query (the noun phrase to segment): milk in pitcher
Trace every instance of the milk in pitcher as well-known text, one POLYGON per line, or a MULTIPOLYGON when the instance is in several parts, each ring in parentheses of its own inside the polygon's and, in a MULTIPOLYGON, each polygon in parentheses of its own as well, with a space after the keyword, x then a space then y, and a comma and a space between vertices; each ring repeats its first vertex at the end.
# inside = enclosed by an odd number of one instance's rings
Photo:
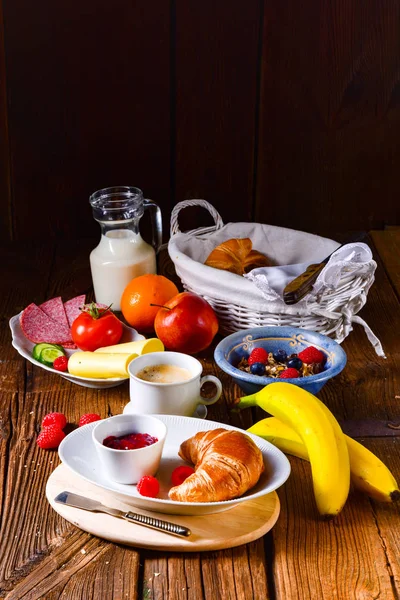
POLYGON ((112 310, 120 310, 120 299, 127 284, 134 278, 147 273, 156 273, 156 256, 153 247, 145 242, 139 233, 135 234, 132 230, 118 229, 109 231, 101 236, 100 243, 90 254, 90 264, 96 301, 108 306, 112 304, 112 310))

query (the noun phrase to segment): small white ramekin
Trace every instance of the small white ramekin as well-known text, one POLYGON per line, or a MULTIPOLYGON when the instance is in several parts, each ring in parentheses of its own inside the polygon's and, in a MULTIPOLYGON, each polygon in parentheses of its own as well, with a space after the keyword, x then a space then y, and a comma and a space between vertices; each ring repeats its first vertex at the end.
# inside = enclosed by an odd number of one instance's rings
POLYGON ((166 425, 158 419, 150 415, 128 414, 122 414, 99 421, 92 431, 92 439, 106 475, 109 479, 119 483, 130 484, 136 484, 144 475, 155 475, 159 467, 167 431, 166 425), (122 436, 131 433, 146 433, 157 438, 157 442, 149 446, 132 450, 117 450, 103 446, 103 440, 109 436, 122 436))

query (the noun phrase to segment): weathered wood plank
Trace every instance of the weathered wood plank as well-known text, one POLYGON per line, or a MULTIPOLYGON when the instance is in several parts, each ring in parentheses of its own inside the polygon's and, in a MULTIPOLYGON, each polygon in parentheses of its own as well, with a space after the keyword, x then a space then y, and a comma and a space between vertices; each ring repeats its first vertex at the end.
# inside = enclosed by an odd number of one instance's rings
POLYGON ((81 7, 62 0, 55 5, 48 0, 41 0, 35 5, 19 0, 3 0, 8 91, 11 101, 8 114, 11 137, 11 144, 14 223, 16 239, 30 238, 77 238, 97 234, 98 225, 93 222, 88 201, 90 193, 110 185, 137 185, 167 209, 169 204, 170 172, 170 3, 160 0, 129 2, 115 0, 112 5, 89 0, 81 7))
POLYGON ((73 528, 71 535, 67 536, 57 548, 53 548, 50 556, 44 558, 30 574, 20 581, 9 594, 5 596, 5 600, 34 600, 63 597, 72 600, 83 598, 130 598, 134 600, 138 597, 135 591, 138 577, 139 561, 137 553, 131 552, 124 548, 106 542, 73 528))
MULTIPOLYGON (((400 595, 400 536, 399 532, 400 528, 400 504, 392 505, 371 501, 372 510, 375 516, 378 533, 386 558, 387 566, 387 570, 390 576, 394 595, 397 599, 400 595)), ((398 437, 397 439, 381 439, 377 440, 366 439, 361 441, 365 445, 379 457, 391 470, 399 483, 400 479, 400 441, 398 437)))
POLYGON ((0 7, 0 200, 2 216, 0 220, 0 239, 5 240, 11 240, 13 236, 12 217, 11 176, 10 165, 9 131, 8 120, 7 93, 4 37, 4 29, 3 6, 1 2, 0 7))
POLYGON ((400 227, 393 227, 383 231, 372 231, 370 234, 384 267, 393 286, 396 291, 398 297, 400 300, 400 227))
POLYGON ((44 289, 47 283, 53 254, 53 244, 20 243, 1 246, 3 275, 8 287, 8 293, 0 295, 0 345, 2 356, 0 363, 0 457, 0 474, 1 478, 0 497, 1 501, 0 522, 0 590, 7 589, 23 576, 30 563, 35 562, 38 556, 38 536, 40 517, 33 502, 29 513, 30 502, 35 498, 35 485, 41 486, 39 476, 43 471, 43 464, 36 468, 37 456, 34 442, 36 435, 33 406, 25 400, 28 377, 24 361, 10 343, 11 338, 8 320, 31 302, 44 300, 44 289), (22 537, 25 543, 18 544, 22 537))
MULTIPOLYGON (((144 563, 144 577, 143 590, 148 592, 152 600, 159 600, 166 598, 173 600, 186 598, 190 600, 235 600, 243 598, 252 598, 256 600, 266 600, 270 598, 267 587, 266 564, 263 538, 255 542, 229 550, 185 555, 174 553, 165 555, 157 553, 145 553, 143 557, 144 563)), ((228 514, 220 518, 230 518, 228 514)))
MULTIPOLYGON (((261 15, 261 2, 255 0, 247 1, 245 11, 241 1, 231 0, 228 11, 225 4, 206 0, 200 3, 189 3, 184 0, 177 0, 176 5, 176 117, 176 201, 192 198, 206 198, 221 212, 225 222, 252 219, 255 131, 257 100, 257 77, 261 15)), ((182 215, 182 231, 199 226, 195 223, 207 223, 206 212, 188 208, 182 215)))
MULTIPOLYGON (((282 502, 281 516, 273 530, 275 555, 274 576, 277 599, 287 600, 319 598, 329 600, 336 598, 346 600, 381 597, 389 600, 397 598, 392 588, 391 571, 387 564, 387 557, 383 547, 373 509, 368 499, 360 495, 351 495, 342 513, 335 520, 328 523, 321 521, 314 507, 311 476, 309 465, 293 458, 291 462, 293 467, 292 475, 280 495, 282 502)), ((391 504, 390 509, 392 526, 398 531, 399 526, 398 509, 391 504)))
POLYGON ((353 0, 336 0, 332 2, 265 2, 260 113, 256 220, 317 233, 324 230, 355 229, 381 228, 384 223, 397 223, 395 192, 400 187, 400 148, 398 142, 400 129, 399 86, 400 55, 398 49, 400 31, 399 4, 396 0, 360 2, 353 0))

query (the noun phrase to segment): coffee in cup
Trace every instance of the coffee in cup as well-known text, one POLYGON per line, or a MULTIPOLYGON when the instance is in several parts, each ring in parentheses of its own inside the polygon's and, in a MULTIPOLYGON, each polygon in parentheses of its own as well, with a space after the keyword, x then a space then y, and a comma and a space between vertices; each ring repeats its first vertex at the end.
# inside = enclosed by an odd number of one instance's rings
POLYGON ((143 369, 136 374, 136 377, 145 381, 162 384, 171 383, 177 383, 188 380, 192 377, 192 373, 189 370, 179 366, 171 364, 158 364, 144 367, 143 369))
POLYGON ((195 412, 199 404, 206 405, 214 404, 222 394, 222 385, 219 379, 212 375, 201 376, 203 365, 194 357, 179 352, 154 352, 136 357, 129 365, 128 369, 130 380, 130 401, 124 409, 124 413, 149 414, 162 414, 192 416, 195 412), (216 392, 213 397, 208 398, 201 396, 201 388, 206 381, 212 381, 216 387, 216 392))

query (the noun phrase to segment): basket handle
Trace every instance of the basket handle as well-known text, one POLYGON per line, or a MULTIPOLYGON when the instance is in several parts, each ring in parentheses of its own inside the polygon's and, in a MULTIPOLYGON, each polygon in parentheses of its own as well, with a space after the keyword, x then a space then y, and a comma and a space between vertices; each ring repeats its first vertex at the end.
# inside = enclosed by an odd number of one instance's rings
POLYGON ((180 232, 178 221, 178 216, 180 211, 184 208, 191 206, 200 206, 206 209, 210 213, 214 220, 215 224, 215 230, 221 229, 224 224, 222 218, 218 212, 210 203, 205 200, 201 199, 192 199, 188 200, 182 201, 175 205, 172 211, 171 216, 170 237, 180 232))

